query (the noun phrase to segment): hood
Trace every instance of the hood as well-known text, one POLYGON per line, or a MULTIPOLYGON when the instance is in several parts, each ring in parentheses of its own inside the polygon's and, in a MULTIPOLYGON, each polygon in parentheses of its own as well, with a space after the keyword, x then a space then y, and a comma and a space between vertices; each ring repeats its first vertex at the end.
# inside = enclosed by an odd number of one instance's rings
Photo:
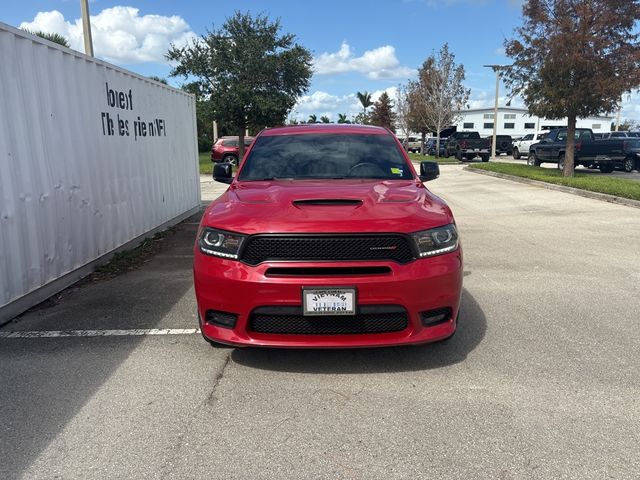
POLYGON ((240 182, 232 184, 228 190, 208 207, 202 221, 203 225, 246 234, 271 233, 362 233, 385 232, 409 233, 444 225, 453 222, 453 216, 445 202, 430 192, 417 180, 398 181, 360 180, 291 180, 240 182))

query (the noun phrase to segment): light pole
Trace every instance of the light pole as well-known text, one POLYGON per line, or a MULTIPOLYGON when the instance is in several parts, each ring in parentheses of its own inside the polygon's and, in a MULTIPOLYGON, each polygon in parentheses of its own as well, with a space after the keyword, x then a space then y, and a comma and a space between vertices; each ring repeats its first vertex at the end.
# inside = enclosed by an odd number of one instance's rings
POLYGON ((85 54, 93 57, 94 55, 92 40, 90 21, 88 2, 88 0, 80 0, 82 17, 85 54))
POLYGON ((492 64, 490 65, 482 65, 485 67, 492 68, 496 74, 496 80, 495 99, 494 108, 492 148, 492 152, 491 154, 492 158, 496 156, 496 139, 497 133, 498 111, 499 85, 500 75, 500 71, 504 69, 511 67, 507 65, 498 65, 492 64))

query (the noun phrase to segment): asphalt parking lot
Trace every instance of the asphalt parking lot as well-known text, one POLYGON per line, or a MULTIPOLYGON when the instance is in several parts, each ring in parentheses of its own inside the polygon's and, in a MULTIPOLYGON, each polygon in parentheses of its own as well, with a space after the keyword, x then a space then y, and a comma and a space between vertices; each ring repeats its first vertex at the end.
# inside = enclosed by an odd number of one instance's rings
MULTIPOLYGON (((461 166, 443 166, 441 178, 428 185, 448 201, 457 217, 465 252, 464 297, 459 331, 450 342, 419 347, 328 351, 211 349, 195 331, 196 317, 191 275, 191 252, 198 216, 181 224, 166 240, 161 252, 140 268, 113 279, 82 285, 0 329, 0 478, 60 479, 149 478, 327 478, 568 479, 637 478, 640 470, 640 210, 462 171, 461 166), (6 338, 9 332, 44 332, 61 330, 111 330, 106 336, 6 338), (141 329, 128 335, 112 331, 141 329)), ((204 181, 204 198, 213 198, 224 186, 204 181)))

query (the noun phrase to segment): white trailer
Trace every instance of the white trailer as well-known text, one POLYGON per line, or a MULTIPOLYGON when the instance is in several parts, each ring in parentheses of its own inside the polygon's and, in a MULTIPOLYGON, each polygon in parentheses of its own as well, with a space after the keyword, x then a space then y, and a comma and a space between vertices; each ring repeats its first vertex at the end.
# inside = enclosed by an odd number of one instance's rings
POLYGON ((120 249, 133 247, 146 237, 197 212, 200 206, 200 193, 194 96, 0 23, 0 324, 76 281, 120 249))

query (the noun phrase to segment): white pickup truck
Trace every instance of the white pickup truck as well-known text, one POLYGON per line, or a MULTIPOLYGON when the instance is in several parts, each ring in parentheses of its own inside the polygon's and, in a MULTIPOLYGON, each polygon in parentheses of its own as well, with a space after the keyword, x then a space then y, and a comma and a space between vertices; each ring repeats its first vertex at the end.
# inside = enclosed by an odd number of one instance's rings
POLYGON ((513 158, 518 160, 521 156, 528 157, 529 149, 532 144, 540 142, 549 131, 540 131, 540 132, 528 134, 521 138, 520 140, 513 142, 513 158))

